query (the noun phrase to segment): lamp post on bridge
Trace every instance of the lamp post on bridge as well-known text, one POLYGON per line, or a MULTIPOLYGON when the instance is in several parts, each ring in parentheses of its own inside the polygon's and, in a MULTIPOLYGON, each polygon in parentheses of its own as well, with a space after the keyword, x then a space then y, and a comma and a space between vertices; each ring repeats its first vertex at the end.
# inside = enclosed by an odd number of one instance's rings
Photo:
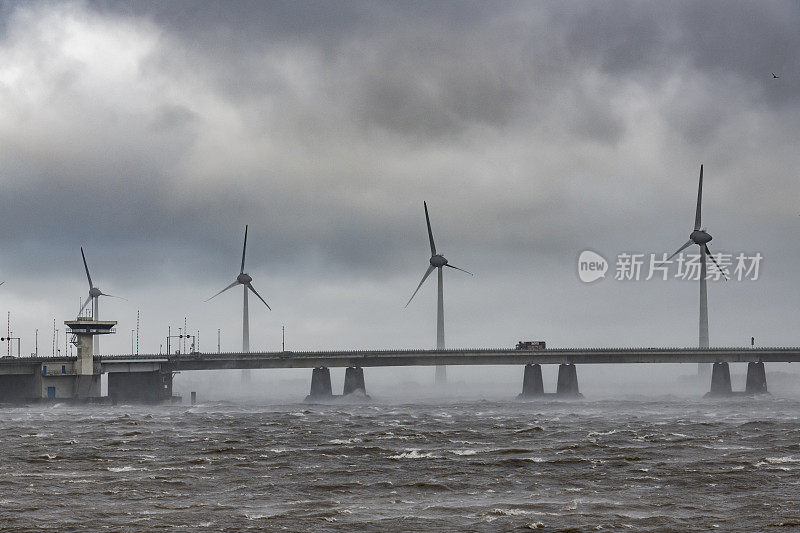
MULTIPOLYGON (((18 348, 17 357, 21 357, 20 344, 20 338, 18 337, 13 337, 13 332, 10 332, 8 337, 0 337, 0 341, 5 342, 9 342, 9 346, 11 346, 11 344, 10 344, 13 340, 17 340, 17 344, 18 348)), ((13 356, 13 352, 10 352, 10 355, 13 356)))
MULTIPOLYGON (((168 335, 166 338, 167 348, 167 352, 169 355, 173 355, 171 352, 171 339, 174 338, 181 338, 181 336, 179 335, 168 335)), ((180 342, 178 345, 178 350, 175 352, 179 354, 181 353, 180 348, 180 342)))
POLYGON ((190 353, 193 353, 197 351, 196 348, 196 335, 183 334, 178 336, 179 338, 186 339, 191 339, 192 343, 191 344, 191 349, 190 353))

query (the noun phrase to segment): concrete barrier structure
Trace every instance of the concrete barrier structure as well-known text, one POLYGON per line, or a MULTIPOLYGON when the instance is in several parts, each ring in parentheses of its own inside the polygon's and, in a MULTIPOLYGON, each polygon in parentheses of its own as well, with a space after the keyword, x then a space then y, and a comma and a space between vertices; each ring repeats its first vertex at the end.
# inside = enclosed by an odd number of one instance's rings
POLYGON ((172 400, 173 373, 167 369, 147 372, 114 372, 108 374, 108 396, 115 403, 133 402, 156 403, 172 400))
POLYGON ((749 394, 768 394, 764 362, 750 362, 748 366, 746 381, 746 387, 745 392, 749 394))
POLYGON ((521 398, 532 398, 544 396, 544 390, 541 365, 537 364, 529 364, 525 366, 523 378, 523 386, 522 393, 518 396, 521 398))
POLYGON ((343 396, 354 394, 362 395, 366 397, 365 385, 363 368, 359 367, 347 367, 345 373, 345 377, 343 389, 343 396))
POLYGON ((14 374, 0 375, 0 402, 4 403, 26 401, 35 398, 36 382, 34 374, 14 374))
POLYGON ((556 394, 560 396, 573 397, 582 397, 579 391, 576 367, 574 364, 561 364, 559 367, 556 394))
POLYGON ((305 399, 305 401, 323 401, 333 399, 330 371, 327 367, 317 367, 312 370, 312 376, 310 393, 305 399))
POLYGON ((732 389, 729 366, 728 362, 718 362, 713 364, 710 392, 705 396, 712 397, 732 396, 732 389))

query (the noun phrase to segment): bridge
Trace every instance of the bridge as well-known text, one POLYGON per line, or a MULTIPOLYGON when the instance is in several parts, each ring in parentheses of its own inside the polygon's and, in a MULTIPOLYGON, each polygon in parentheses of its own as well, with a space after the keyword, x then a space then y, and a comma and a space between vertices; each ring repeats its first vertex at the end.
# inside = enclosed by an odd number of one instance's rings
POLYGON ((384 350, 362 350, 226 353, 199 353, 167 356, 159 354, 100 356, 101 368, 106 372, 118 371, 116 365, 158 360, 170 363, 180 370, 263 369, 331 367, 375 367, 398 366, 569 364, 695 363, 748 362, 800 362, 800 348, 775 347, 771 348, 566 348, 531 350, 510 349, 384 350))
MULTIPOLYGON (((709 395, 732 395, 729 363, 749 363, 745 393, 755 394, 768 392, 764 363, 783 362, 800 362, 800 347, 750 348, 569 348, 530 350, 508 349, 390 350, 359 350, 234 353, 218 353, 118 355, 91 355, 91 342, 83 342, 79 347, 79 356, 65 358, 35 357, 0 360, 0 397, 4 401, 34 398, 95 398, 99 396, 99 374, 106 373, 109 377, 109 397, 119 401, 162 401, 171 398, 173 372, 194 370, 310 368, 312 372, 309 400, 333 399, 329 368, 346 367, 343 395, 366 392, 363 368, 373 367, 460 365, 516 365, 524 367, 521 397, 530 398, 549 396, 544 391, 541 364, 559 365, 555 396, 580 397, 576 365, 607 364, 709 363, 713 365, 709 395)), ((88 327, 82 338, 92 339, 88 327)))

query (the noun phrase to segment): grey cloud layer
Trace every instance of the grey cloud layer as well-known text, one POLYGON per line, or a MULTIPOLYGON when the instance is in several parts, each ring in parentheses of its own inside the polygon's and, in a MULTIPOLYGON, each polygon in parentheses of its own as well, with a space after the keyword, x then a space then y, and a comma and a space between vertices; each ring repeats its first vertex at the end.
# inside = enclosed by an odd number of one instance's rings
POLYGON ((522 281, 545 259, 570 267, 582 246, 618 250, 677 246, 689 225, 698 163, 707 163, 710 219, 719 242, 738 245, 744 232, 771 236, 755 246, 771 247, 790 238, 790 227, 773 219, 796 215, 799 116, 800 10, 794 2, 552 3, 504 2, 307 2, 139 2, 13 3, 0 4, 0 179, 4 202, 0 215, 3 277, 53 276, 73 261, 78 245, 87 244, 100 265, 118 263, 117 275, 152 285, 161 271, 189 263, 185 277, 205 284, 236 263, 243 225, 250 222, 254 237, 251 264, 288 280, 312 274, 318 282, 345 283, 360 276, 383 281, 407 274, 411 291, 426 255, 422 199, 429 201, 435 230, 455 264, 493 266, 510 284, 522 281), (758 201, 741 221, 741 205, 757 197, 758 201))

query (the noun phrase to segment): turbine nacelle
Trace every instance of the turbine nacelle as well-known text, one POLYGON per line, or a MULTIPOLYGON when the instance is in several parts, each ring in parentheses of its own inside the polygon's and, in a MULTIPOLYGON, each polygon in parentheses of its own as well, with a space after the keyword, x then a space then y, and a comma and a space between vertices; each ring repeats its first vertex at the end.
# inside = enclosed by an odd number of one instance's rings
POLYGON ((430 259, 430 263, 433 267, 440 268, 445 266, 448 264, 448 260, 443 256, 439 254, 435 254, 430 259))
POLYGON ((702 246, 711 241, 713 237, 704 230, 694 230, 690 235, 690 240, 696 244, 702 246))
POLYGON ((100 289, 96 287, 92 287, 89 292, 89 297, 91 298, 95 298, 100 296, 103 295, 103 294, 100 289))
POLYGON ((251 283, 252 281, 252 277, 246 273, 241 273, 237 276, 236 281, 240 284, 246 285, 251 283))

